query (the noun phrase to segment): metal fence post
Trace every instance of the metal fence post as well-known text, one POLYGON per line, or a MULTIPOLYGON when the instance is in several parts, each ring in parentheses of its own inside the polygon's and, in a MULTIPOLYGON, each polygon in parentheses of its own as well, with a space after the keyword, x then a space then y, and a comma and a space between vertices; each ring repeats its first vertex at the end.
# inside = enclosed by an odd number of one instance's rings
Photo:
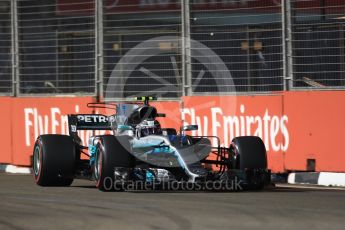
POLYGON ((292 45, 292 37, 291 6, 291 1, 289 0, 282 0, 282 17, 283 49, 283 59, 284 81, 284 90, 291 90, 293 87, 293 66, 292 45))
POLYGON ((11 59, 12 65, 12 83, 13 81, 12 88, 12 95, 14 96, 18 96, 20 92, 19 91, 19 54, 18 33, 18 15, 17 0, 12 0, 11 3, 11 55, 12 61, 11 59))
POLYGON ((96 92, 97 100, 101 100, 103 97, 103 76, 104 78, 103 69, 103 57, 104 59, 103 52, 103 1, 95 0, 95 77, 96 83, 95 88, 96 92))
POLYGON ((183 96, 189 95, 188 96, 192 95, 192 77, 191 70, 192 72, 191 63, 191 44, 190 23, 190 1, 188 0, 183 0, 185 1, 181 1, 182 21, 182 80, 182 90, 183 96))

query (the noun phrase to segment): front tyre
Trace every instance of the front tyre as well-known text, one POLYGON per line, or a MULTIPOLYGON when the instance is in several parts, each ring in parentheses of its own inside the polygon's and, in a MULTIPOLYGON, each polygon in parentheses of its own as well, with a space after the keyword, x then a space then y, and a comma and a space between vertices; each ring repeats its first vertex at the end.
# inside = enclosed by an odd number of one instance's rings
POLYGON ((115 178, 115 168, 119 168, 127 170, 134 167, 135 160, 133 156, 129 153, 130 148, 129 137, 127 136, 120 136, 104 135, 98 137, 98 142, 96 146, 96 151, 94 167, 94 175, 96 182, 96 186, 99 190, 104 191, 121 191, 125 188, 123 183, 119 184, 118 178, 119 177, 115 178))
POLYGON ((44 186, 68 186, 72 184, 74 178, 74 174, 76 157, 76 149, 72 137, 64 135, 40 135, 37 139, 34 146, 33 157, 33 164, 34 178, 37 185, 44 186))
POLYGON ((245 187, 251 189, 262 189, 265 185, 270 183, 270 173, 267 167, 267 162, 266 149, 264 144, 260 137, 252 136, 243 136, 234 138, 230 146, 230 151, 232 152, 234 159, 234 169, 240 171, 242 175, 241 177, 245 182, 245 187))

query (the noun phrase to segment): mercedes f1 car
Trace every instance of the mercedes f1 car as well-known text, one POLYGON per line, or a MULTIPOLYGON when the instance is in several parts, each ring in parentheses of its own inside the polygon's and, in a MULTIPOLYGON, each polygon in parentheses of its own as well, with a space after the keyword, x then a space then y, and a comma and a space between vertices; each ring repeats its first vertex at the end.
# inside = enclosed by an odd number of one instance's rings
POLYGON ((229 147, 221 147, 219 137, 209 136, 196 136, 188 135, 189 131, 198 130, 198 125, 182 126, 178 131, 173 128, 163 128, 158 121, 160 116, 165 118, 165 114, 158 113, 157 109, 148 103, 154 97, 140 97, 141 102, 125 103, 88 103, 89 108, 109 108, 115 110, 114 114, 109 116, 97 114, 80 114, 68 115, 69 135, 60 135, 56 134, 40 135, 35 142, 33 153, 33 167, 35 182, 41 186, 70 186, 75 178, 94 180, 97 188, 103 191, 113 190, 120 191, 133 189, 172 188, 168 186, 174 184, 176 189, 180 185, 189 184, 188 188, 207 189, 227 189, 231 183, 231 189, 262 189, 266 185, 270 184, 270 171, 267 166, 266 150, 261 138, 253 136, 234 137, 229 147), (88 146, 83 145, 77 130, 108 130, 111 134, 91 136, 88 141, 88 146), (219 143, 213 147, 212 142, 219 143), (81 155, 87 155, 86 159, 81 155), (235 181, 236 188, 233 186, 235 181))

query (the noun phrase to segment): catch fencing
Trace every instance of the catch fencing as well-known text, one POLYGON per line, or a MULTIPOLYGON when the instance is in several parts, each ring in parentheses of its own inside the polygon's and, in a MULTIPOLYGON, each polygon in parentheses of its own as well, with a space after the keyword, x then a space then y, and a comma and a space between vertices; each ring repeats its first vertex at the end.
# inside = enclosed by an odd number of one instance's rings
POLYGON ((145 95, 154 95, 162 98, 177 99, 182 96, 205 95, 261 94, 287 90, 328 90, 345 89, 345 52, 344 48, 345 0, 206 0, 27 0, 0 0, 0 95, 25 96, 85 95, 114 99, 145 95))

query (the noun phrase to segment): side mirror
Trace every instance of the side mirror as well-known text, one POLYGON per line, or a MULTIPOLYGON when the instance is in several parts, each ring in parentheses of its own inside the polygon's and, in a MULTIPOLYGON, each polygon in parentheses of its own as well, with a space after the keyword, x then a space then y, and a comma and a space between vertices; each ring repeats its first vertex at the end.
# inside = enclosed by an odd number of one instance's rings
POLYGON ((133 130, 134 129, 130 126, 126 125, 118 125, 117 128, 118 130, 123 131, 133 130))
POLYGON ((183 126, 182 129, 182 131, 193 131, 198 130, 198 125, 186 125, 188 126, 183 126))

